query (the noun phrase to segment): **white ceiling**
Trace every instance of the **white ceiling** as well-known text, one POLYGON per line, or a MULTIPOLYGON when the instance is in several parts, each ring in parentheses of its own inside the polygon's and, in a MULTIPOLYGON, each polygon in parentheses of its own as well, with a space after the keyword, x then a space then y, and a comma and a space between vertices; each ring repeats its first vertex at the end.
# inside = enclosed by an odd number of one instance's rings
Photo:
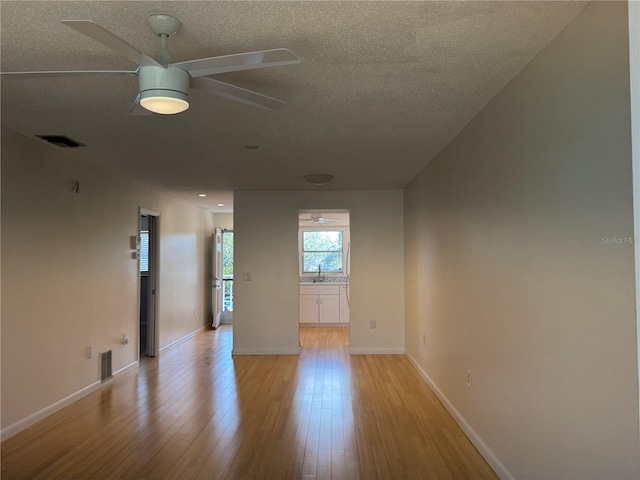
POLYGON ((375 189, 399 188, 407 184, 529 61, 584 8, 586 2, 497 1, 405 2, 256 1, 118 2, 1 1, 1 71, 85 69, 136 69, 136 64, 60 23, 71 18, 93 20, 147 54, 154 54, 158 42, 145 23, 146 16, 159 12, 177 16, 185 25, 168 43, 175 61, 275 48, 288 48, 303 61, 297 65, 217 75, 217 79, 286 101, 282 110, 270 112, 192 90, 190 110, 177 116, 132 117, 125 115, 137 93, 136 77, 77 77, 2 80, 2 124, 29 137, 39 134, 65 134, 87 145, 84 149, 66 151, 70 155, 115 169, 211 211, 230 211, 233 190, 375 189), (311 173, 333 173, 335 182, 323 187, 308 185, 301 176, 311 173), (220 200, 227 204, 223 209, 215 207, 220 200))

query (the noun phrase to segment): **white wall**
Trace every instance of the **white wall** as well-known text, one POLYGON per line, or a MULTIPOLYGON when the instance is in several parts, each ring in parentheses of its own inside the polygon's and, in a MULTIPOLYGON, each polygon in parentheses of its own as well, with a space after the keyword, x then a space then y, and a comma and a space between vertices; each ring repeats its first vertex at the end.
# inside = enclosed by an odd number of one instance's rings
POLYGON ((234 270, 235 274, 234 335, 234 354, 269 353, 297 353, 299 344, 298 331, 298 210, 317 209, 345 209, 350 211, 351 256, 351 300, 350 321, 351 349, 353 353, 402 353, 404 349, 403 221, 402 190, 386 191, 296 192, 236 192, 234 198, 234 270), (242 272, 252 272, 252 282, 242 281, 242 272), (373 330, 369 328, 369 320, 376 320, 377 328, 373 330))
MULTIPOLYGON (((634 222, 634 228, 635 234, 634 238, 636 287, 636 305, 640 304, 640 2, 634 1, 628 3, 629 7, 630 88, 631 102, 632 147, 633 165, 634 222)), ((639 372, 640 377, 640 313, 636 308, 637 340, 637 348, 639 372)), ((640 401, 638 407, 640 411, 640 401)))
POLYGON ((638 363, 636 343, 633 231, 627 3, 607 2, 591 4, 518 75, 405 190, 406 349, 482 442, 503 476, 521 479, 636 479, 640 477, 640 447, 638 435, 638 363), (471 386, 467 386, 467 370, 471 370, 471 386))
POLYGON ((213 214, 202 209, 191 207, 169 196, 155 194, 157 208, 151 208, 160 212, 160 241, 159 318, 160 348, 170 344, 193 332, 205 324, 211 324, 211 241, 214 228, 213 214))
POLYGON ((158 317, 161 347, 201 328, 209 319, 209 264, 203 260, 209 255, 213 215, 112 173, 76 159, 56 147, 23 137, 2 128, 2 324, 2 433, 6 437, 49 413, 82 390, 93 388, 99 379, 99 352, 112 349, 114 372, 133 363, 138 359, 138 261, 132 258, 130 239, 138 230, 138 208, 143 207, 160 212, 160 268, 158 317), (66 189, 69 179, 80 180, 80 194, 74 194, 66 189), (123 332, 132 339, 126 347, 119 344, 123 332), (85 359, 87 346, 93 346, 93 359, 85 359))

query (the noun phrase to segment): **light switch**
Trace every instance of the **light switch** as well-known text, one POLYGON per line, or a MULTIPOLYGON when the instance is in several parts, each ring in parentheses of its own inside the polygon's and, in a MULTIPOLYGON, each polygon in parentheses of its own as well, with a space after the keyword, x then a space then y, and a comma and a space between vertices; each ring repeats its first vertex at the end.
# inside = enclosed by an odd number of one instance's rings
POLYGON ((250 272, 243 272, 243 281, 252 281, 252 273, 250 272))

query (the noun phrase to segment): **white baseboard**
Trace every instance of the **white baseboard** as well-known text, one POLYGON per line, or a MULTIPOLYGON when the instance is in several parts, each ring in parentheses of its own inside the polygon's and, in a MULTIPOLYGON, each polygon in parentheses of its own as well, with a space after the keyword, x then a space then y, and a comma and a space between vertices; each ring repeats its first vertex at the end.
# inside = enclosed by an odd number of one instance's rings
POLYGON ((376 348, 372 348, 366 347, 362 348, 356 347, 350 347, 349 353, 353 355, 370 355, 368 354, 377 355, 401 355, 405 353, 405 348, 394 348, 390 347, 376 348))
POLYGON ((300 351, 300 347, 291 347, 289 348, 275 348, 271 349, 267 348, 234 348, 232 351, 232 356, 259 355, 299 355, 300 351))
POLYGON ((128 373, 130 371, 138 368, 139 364, 138 360, 131 363, 113 373, 113 377, 116 378, 123 375, 128 373))
MULTIPOLYGON (((64 408, 99 389, 111 383, 111 381, 103 383, 97 381, 58 401, 1 430, 0 435, 0 439, 3 441, 20 432, 40 421, 64 408)), ((114 378, 125 374, 138 367, 138 360, 113 373, 114 378)))
POLYGON ((182 343, 188 340, 202 332, 207 328, 211 326, 211 324, 207 324, 202 326, 196 330, 170 343, 160 348, 160 352, 182 343))
POLYGON ((471 427, 465 419, 457 410, 410 353, 406 352, 405 354, 414 367, 436 395, 475 447, 499 477, 501 480, 514 480, 514 478, 491 450, 471 427))

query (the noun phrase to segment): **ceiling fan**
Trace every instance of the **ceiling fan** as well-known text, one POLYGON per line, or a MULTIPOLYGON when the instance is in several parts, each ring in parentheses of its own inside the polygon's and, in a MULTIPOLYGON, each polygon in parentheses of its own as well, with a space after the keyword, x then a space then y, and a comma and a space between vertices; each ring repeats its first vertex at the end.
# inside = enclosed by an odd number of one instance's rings
POLYGON ((325 217, 321 215, 310 215, 310 218, 306 219, 300 219, 301 222, 311 222, 315 224, 322 224, 330 222, 337 222, 341 221, 339 219, 329 218, 325 217))
POLYGON ((87 36, 113 50, 138 64, 138 69, 129 71, 106 70, 4 72, 0 72, 3 78, 34 78, 52 76, 125 75, 138 75, 139 93, 129 110, 128 115, 173 114, 179 113, 189 108, 188 97, 189 87, 246 104, 269 110, 277 109, 285 102, 209 78, 206 76, 227 72, 296 64, 301 62, 292 52, 284 48, 204 58, 181 62, 173 63, 167 47, 167 38, 178 32, 183 24, 173 16, 159 14, 150 16, 145 20, 151 29, 160 39, 160 47, 153 58, 141 52, 123 40, 94 22, 86 20, 66 20, 61 23, 87 36))

